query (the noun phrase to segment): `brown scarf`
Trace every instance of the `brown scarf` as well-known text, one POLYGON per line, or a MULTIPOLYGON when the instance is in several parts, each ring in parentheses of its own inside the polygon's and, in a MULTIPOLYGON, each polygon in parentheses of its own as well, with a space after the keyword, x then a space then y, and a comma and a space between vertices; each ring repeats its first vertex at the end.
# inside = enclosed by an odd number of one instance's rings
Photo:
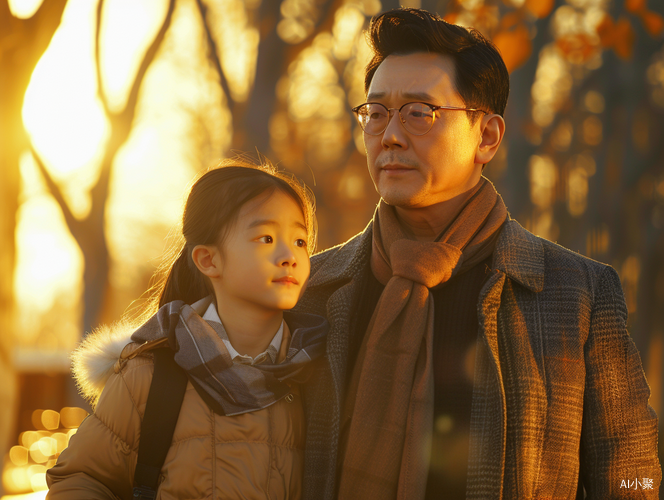
POLYGON ((443 283, 487 258, 492 252, 501 227, 508 217, 507 208, 489 180, 482 177, 467 202, 435 242, 415 241, 407 236, 397 219, 395 209, 381 200, 374 217, 371 268, 377 279, 385 286, 369 324, 350 383, 342 420, 342 460, 339 499, 418 499, 424 496, 429 465, 430 437, 433 426, 433 374, 432 357, 434 304, 429 289, 443 283))

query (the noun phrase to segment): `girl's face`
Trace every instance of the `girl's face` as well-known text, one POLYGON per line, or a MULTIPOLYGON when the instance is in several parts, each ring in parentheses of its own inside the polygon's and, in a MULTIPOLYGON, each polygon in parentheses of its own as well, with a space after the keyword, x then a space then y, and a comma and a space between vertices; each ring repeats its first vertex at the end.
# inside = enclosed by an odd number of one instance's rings
POLYGON ((236 225, 222 244, 220 278, 215 289, 218 301, 223 304, 240 306, 253 305, 267 311, 281 311, 293 308, 303 293, 309 276, 310 264, 307 247, 308 235, 300 206, 288 195, 277 189, 272 194, 251 200, 241 208, 236 225))

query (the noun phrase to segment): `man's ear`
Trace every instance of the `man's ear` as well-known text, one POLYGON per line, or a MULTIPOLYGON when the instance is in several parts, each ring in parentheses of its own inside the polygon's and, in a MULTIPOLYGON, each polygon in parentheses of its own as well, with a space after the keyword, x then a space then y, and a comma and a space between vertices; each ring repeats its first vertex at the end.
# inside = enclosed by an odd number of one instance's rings
POLYGON ((212 245, 196 245, 192 251, 192 259, 197 268, 206 276, 210 278, 220 278, 222 274, 222 261, 221 254, 218 248, 212 245))
POLYGON ((480 123, 481 139, 475 158, 475 164, 487 164, 494 156, 498 150, 505 132, 505 122, 501 115, 494 114, 483 115, 480 123))

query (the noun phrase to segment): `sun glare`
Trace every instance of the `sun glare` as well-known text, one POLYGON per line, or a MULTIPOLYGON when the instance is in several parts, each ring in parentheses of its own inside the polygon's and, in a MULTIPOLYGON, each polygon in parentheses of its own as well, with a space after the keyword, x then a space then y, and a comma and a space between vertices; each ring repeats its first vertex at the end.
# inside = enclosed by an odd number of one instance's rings
POLYGON ((39 8, 43 2, 43 0, 9 0, 8 2, 10 11, 12 15, 18 18, 23 19, 27 19, 33 16, 39 8))
MULTIPOLYGON (((149 276, 164 248, 164 239, 181 214, 183 189, 195 171, 210 164, 212 159, 224 156, 232 137, 231 118, 215 74, 205 56, 205 40, 195 2, 179 2, 166 37, 143 82, 131 134, 114 158, 107 205, 106 235, 111 257, 110 284, 138 297, 146 272, 149 276)), ((95 2, 68 2, 61 24, 33 74, 24 100, 23 119, 32 143, 76 218, 86 217, 92 202, 90 190, 97 180, 111 127, 98 96, 94 56, 95 2)), ((80 315, 84 302, 82 280, 84 257, 65 223, 62 211, 50 193, 29 151, 21 159, 22 193, 16 233, 17 259, 15 282, 18 329, 26 334, 16 341, 27 348, 71 349, 80 337, 80 315), (58 312, 58 328, 51 328, 53 311, 58 312)), ((135 77, 136 67, 162 21, 166 2, 157 1, 141 2, 109 2, 103 13, 102 46, 103 75, 112 108, 125 107, 127 89, 135 77)))
POLYGON ((20 163, 21 181, 21 205, 19 209, 16 236, 17 259, 14 283, 14 292, 18 305, 18 316, 22 334, 17 340, 20 345, 30 344, 40 333, 39 318, 56 306, 63 308, 62 317, 66 318, 65 309, 75 309, 80 296, 83 265, 82 255, 66 226, 61 212, 52 197, 46 194, 45 187, 31 154, 27 152, 22 155, 20 163))
POLYGON ((36 66, 26 93, 23 111, 23 120, 35 148, 45 160, 51 174, 58 180, 64 180, 83 171, 98 162, 101 144, 105 141, 107 133, 107 122, 96 96, 95 73, 89 40, 92 34, 94 2, 69 2, 63 16, 62 24, 57 30, 49 47, 36 66))

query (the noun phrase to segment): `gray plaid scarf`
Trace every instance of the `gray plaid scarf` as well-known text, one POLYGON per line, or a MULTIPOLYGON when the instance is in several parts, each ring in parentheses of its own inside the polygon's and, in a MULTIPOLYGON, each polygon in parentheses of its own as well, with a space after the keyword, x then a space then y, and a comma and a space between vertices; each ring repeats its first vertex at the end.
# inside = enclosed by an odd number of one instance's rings
POLYGON ((212 301, 212 296, 190 305, 180 301, 173 301, 161 307, 158 312, 132 335, 132 341, 142 343, 167 338, 169 347, 175 352, 174 360, 186 373, 199 394, 213 411, 222 415, 235 415, 258 410, 270 406, 290 392, 289 383, 303 383, 310 371, 306 369, 311 361, 321 356, 325 349, 325 339, 329 325, 323 317, 311 314, 284 312, 284 319, 291 332, 291 341, 285 359, 277 364, 266 363, 255 365, 234 364, 216 328, 223 328, 221 324, 205 322, 200 315, 212 301))

